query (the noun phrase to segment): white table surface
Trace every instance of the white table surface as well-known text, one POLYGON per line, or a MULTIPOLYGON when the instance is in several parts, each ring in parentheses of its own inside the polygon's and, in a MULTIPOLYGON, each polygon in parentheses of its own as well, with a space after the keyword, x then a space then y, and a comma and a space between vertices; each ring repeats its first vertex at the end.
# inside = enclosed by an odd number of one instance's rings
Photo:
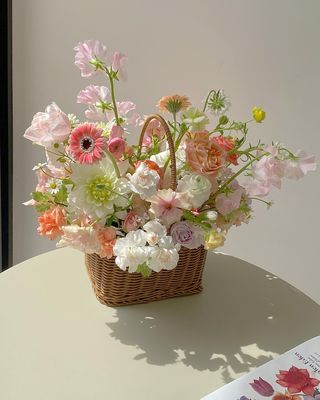
POLYGON ((113 308, 108 308, 97 301, 91 288, 81 253, 71 249, 59 249, 28 260, 0 274, 0 400, 147 400, 197 399, 264 363, 276 355, 320 333, 320 306, 288 284, 257 267, 230 256, 211 254, 208 258, 204 279, 204 290, 201 294, 142 305, 113 308))

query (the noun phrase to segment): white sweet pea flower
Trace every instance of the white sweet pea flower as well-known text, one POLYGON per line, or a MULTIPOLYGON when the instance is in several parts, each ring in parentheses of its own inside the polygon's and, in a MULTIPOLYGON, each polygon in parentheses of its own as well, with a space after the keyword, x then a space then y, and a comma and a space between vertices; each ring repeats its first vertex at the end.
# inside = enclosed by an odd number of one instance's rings
POLYGON ((212 188, 211 182, 203 175, 190 174, 186 174, 179 180, 177 188, 177 192, 183 193, 187 195, 187 200, 192 208, 198 208, 202 206, 204 202, 209 199, 212 188))
POLYGON ((159 241, 161 239, 167 234, 167 230, 166 227, 156 220, 151 220, 142 227, 146 231, 147 235, 147 240, 150 246, 152 246, 156 245, 159 241))
POLYGON ((129 180, 129 184, 132 191, 140 195, 141 199, 145 199, 155 194, 156 193, 158 184, 159 184, 160 178, 159 174, 154 170, 148 168, 146 164, 142 162, 139 166, 136 171, 133 175, 129 174, 127 176, 129 180))
POLYGON ((140 229, 135 231, 131 231, 123 238, 117 239, 115 244, 113 248, 113 252, 116 257, 115 262, 119 267, 120 269, 125 270, 128 266, 129 270, 129 273, 135 272, 140 264, 144 264, 149 259, 151 246, 146 246, 147 242, 147 233, 140 229))

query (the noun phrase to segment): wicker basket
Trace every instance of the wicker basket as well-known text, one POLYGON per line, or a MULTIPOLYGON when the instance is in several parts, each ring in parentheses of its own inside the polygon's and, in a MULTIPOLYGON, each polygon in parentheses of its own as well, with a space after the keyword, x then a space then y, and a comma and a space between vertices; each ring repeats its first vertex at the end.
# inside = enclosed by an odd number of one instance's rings
MULTIPOLYGON (((198 293, 202 290, 202 275, 206 259, 207 251, 202 246, 196 249, 188 249, 182 246, 179 252, 179 261, 176 267, 172 270, 162 270, 158 273, 152 272, 150 276, 145 278, 139 273, 131 273, 121 270, 115 263, 115 258, 108 259, 99 257, 97 254, 85 254, 85 261, 89 276, 97 299, 102 303, 109 306, 120 306, 133 304, 146 303, 159 300, 198 293)), ((177 185, 176 176, 176 163, 174 146, 169 127, 163 118, 159 115, 154 114, 147 118, 141 132, 139 145, 141 149, 143 137, 149 122, 156 118, 161 123, 165 131, 169 147, 171 165, 170 163, 171 173, 170 186, 174 191, 177 185)))

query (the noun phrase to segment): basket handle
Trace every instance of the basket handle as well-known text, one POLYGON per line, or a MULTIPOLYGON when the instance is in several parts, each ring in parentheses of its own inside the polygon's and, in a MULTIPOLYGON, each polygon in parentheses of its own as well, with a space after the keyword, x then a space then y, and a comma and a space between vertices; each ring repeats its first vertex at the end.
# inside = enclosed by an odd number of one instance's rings
POLYGON ((170 130, 168 125, 162 116, 157 114, 153 114, 148 116, 145 121, 141 131, 139 142, 139 155, 141 152, 142 144, 145 132, 150 122, 155 119, 159 121, 165 132, 166 138, 168 143, 171 163, 170 164, 171 173, 170 184, 170 188, 175 191, 177 186, 177 178, 176 161, 174 145, 170 130))

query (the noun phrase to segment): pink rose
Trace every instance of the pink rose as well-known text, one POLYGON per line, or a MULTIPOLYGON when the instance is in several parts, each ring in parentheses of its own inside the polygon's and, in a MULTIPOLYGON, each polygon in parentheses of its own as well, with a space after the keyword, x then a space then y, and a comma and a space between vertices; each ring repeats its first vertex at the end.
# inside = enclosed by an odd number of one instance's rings
MULTIPOLYGON (((215 143, 221 148, 227 152, 228 152, 232 151, 235 147, 236 141, 234 137, 230 136, 226 136, 220 135, 221 136, 213 137, 212 140, 215 143)), ((231 163, 235 165, 238 165, 238 154, 234 153, 232 154, 227 154, 226 159, 231 163)))
POLYGON ((69 136, 71 129, 71 125, 69 120, 66 114, 62 112, 60 108, 54 103, 50 104, 52 105, 47 106, 45 112, 38 112, 33 118, 31 125, 25 132, 24 137, 39 145, 46 147, 49 147, 55 143, 62 143, 69 136))
POLYGON ((130 211, 126 216, 123 222, 123 224, 122 226, 124 231, 127 232, 133 231, 138 229, 142 224, 143 222, 143 218, 137 213, 133 211, 130 211))
POLYGON ((110 139, 108 143, 108 149, 113 155, 117 160, 120 160, 124 153, 126 148, 126 144, 125 140, 119 137, 115 137, 115 138, 110 139))

